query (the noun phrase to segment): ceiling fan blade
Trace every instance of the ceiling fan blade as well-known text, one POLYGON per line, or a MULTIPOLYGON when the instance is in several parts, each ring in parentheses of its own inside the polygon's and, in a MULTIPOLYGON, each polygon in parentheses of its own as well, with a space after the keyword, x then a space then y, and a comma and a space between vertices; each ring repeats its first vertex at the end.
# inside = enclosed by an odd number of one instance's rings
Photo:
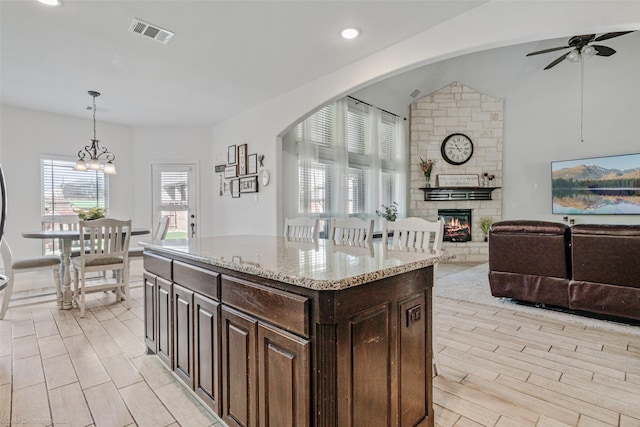
POLYGON ((600 56, 604 56, 607 57, 612 55, 616 53, 617 52, 613 49, 609 47, 600 45, 590 45, 597 51, 596 55, 600 56))
POLYGON ((594 39, 597 42, 613 38, 621 36, 635 31, 625 31, 623 32, 612 32, 604 34, 594 39))
POLYGON ((570 48, 572 46, 564 46, 562 47, 558 47, 546 49, 534 52, 529 53, 525 56, 530 56, 547 53, 561 50, 570 48))
POLYGON ((567 53, 561 56, 545 67, 544 70, 547 70, 555 66, 565 59, 569 54, 571 52, 567 52, 567 53))

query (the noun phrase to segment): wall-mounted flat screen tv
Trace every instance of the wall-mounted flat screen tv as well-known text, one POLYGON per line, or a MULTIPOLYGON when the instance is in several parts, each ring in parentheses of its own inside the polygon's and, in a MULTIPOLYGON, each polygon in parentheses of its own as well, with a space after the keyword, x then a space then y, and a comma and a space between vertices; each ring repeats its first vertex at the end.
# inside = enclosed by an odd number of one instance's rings
POLYGON ((631 154, 571 160, 555 161, 551 162, 552 184, 552 213, 568 215, 587 214, 625 215, 640 214, 640 154, 631 154))

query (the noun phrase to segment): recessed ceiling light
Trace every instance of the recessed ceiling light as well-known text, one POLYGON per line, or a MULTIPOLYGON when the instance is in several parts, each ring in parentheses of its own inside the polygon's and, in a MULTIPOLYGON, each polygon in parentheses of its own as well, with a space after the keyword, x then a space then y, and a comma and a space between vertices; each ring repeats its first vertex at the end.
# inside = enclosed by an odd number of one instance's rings
POLYGON ((346 39, 352 39, 356 38, 359 34, 359 30, 355 28, 346 28, 341 32, 341 36, 346 39))
POLYGON ((51 6, 57 6, 61 5, 61 1, 59 0, 37 0, 41 3, 51 6))

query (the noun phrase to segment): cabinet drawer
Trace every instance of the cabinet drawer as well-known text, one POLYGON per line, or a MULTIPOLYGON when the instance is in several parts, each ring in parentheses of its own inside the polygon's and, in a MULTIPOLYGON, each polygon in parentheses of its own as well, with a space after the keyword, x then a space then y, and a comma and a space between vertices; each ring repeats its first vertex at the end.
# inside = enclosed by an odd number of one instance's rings
POLYGON ((144 269, 147 271, 163 278, 170 281, 172 280, 172 260, 161 256, 145 252, 143 254, 144 269))
POLYGON ((219 300, 220 291, 219 293, 220 274, 216 272, 178 261, 174 261, 173 270, 173 281, 191 290, 216 300, 219 300))
POLYGON ((309 302, 308 298, 228 276, 222 276, 221 291, 221 299, 223 303, 235 307, 260 319, 302 336, 309 337, 309 302))

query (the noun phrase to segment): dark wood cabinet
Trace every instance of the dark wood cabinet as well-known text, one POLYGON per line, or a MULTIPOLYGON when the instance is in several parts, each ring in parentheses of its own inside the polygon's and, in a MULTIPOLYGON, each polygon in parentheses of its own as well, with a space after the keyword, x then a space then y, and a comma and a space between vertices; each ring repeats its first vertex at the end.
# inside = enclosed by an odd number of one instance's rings
POLYGON ((157 335, 157 354, 162 361, 171 369, 173 369, 172 328, 172 305, 171 301, 172 295, 172 286, 171 282, 161 277, 156 277, 157 290, 157 301, 156 305, 157 313, 156 317, 158 326, 157 335))
POLYGON ((143 273, 143 284, 144 294, 145 314, 144 322, 145 334, 145 344, 151 353, 157 353, 157 318, 156 318, 158 311, 156 306, 157 304, 157 293, 156 276, 147 272, 143 273))
POLYGON ((231 308, 222 306, 222 352, 223 402, 222 418, 230 426, 239 426, 246 427, 258 425, 257 347, 257 319, 231 308))
POLYGON ((190 387, 193 388, 193 365, 194 361, 193 356, 194 349, 193 334, 193 300, 194 292, 177 284, 173 284, 173 306, 172 310, 173 322, 173 359, 174 371, 181 380, 190 387))
POLYGON ((217 414, 230 426, 285 427, 289 426, 348 427, 371 426, 433 426, 432 384, 431 309, 433 266, 428 266, 339 290, 316 290, 207 265, 179 257, 160 263, 157 254, 145 268, 144 282, 145 302, 145 341, 150 353, 154 352, 217 414))
POLYGON ((266 324, 258 323, 258 360, 259 412, 260 426, 311 426, 311 400, 310 365, 311 346, 309 341, 266 324))
POLYGON ((215 412, 221 415, 221 398, 222 392, 221 369, 221 359, 222 353, 220 331, 220 318, 221 312, 220 303, 210 298, 194 294, 194 318, 193 322, 194 332, 194 392, 215 412))

